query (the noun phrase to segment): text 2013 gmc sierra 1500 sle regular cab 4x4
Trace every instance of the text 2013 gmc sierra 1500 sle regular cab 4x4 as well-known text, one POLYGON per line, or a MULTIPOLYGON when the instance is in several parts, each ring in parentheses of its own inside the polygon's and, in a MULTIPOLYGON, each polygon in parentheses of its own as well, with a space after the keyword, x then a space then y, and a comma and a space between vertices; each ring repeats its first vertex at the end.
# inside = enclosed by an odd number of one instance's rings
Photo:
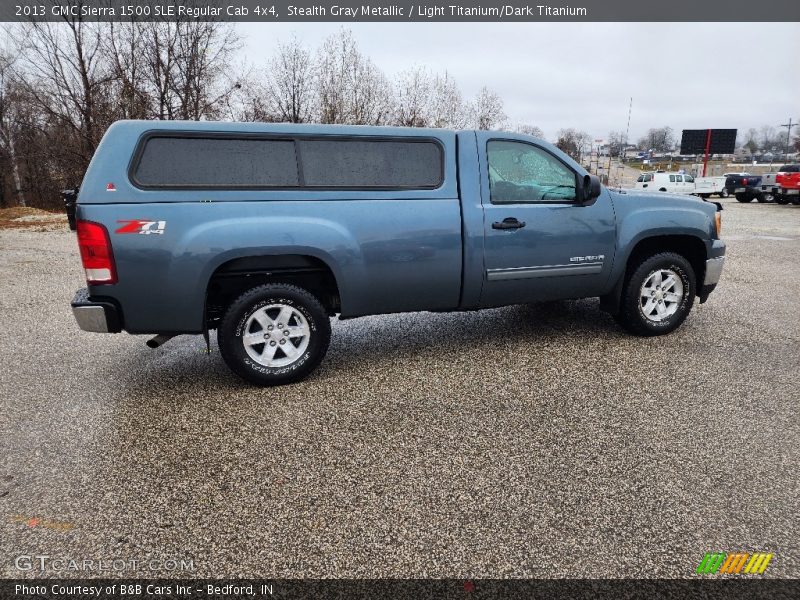
POLYGON ((601 306, 632 334, 655 335, 671 332, 685 320, 697 296, 703 303, 719 281, 724 259, 719 207, 692 196, 610 191, 554 145, 523 135, 499 132, 377 127, 189 122, 120 121, 109 128, 89 166, 73 208, 79 246, 88 284, 71 303, 79 326, 86 331, 155 334, 152 347, 177 334, 205 334, 216 328, 222 357, 233 371, 255 384, 270 385, 299 380, 313 370, 325 355, 331 334, 329 316, 345 318, 407 311, 455 311, 559 299, 601 297, 601 306))

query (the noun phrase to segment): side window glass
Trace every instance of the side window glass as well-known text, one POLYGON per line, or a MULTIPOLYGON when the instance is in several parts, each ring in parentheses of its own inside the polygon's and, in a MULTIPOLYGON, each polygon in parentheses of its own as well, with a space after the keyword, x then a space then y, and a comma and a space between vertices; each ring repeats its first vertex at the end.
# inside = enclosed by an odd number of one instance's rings
POLYGON ((540 148, 525 143, 499 140, 489 142, 487 146, 491 203, 554 202, 569 202, 576 200, 576 174, 558 159, 540 148))
POLYGON ((684 175, 684 181, 688 183, 694 183, 694 179, 692 176, 688 175, 684 175))

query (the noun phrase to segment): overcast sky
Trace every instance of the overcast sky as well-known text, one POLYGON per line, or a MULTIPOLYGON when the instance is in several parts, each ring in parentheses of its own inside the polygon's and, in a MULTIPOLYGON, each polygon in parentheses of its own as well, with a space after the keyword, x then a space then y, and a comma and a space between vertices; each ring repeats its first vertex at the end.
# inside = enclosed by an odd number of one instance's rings
POLYGON ((767 124, 775 126, 800 118, 800 25, 793 23, 755 24, 696 23, 532 24, 490 23, 284 23, 278 24, 238 23, 248 61, 258 66, 265 63, 278 41, 294 34, 315 49, 323 38, 344 26, 352 30, 361 48, 389 77, 413 65, 423 65, 434 71, 447 71, 456 78, 466 98, 471 98, 485 84, 502 95, 510 124, 528 123, 540 126, 551 139, 561 127, 577 127, 597 138, 605 138, 610 130, 626 130, 629 100, 632 96, 631 140, 635 140, 649 128, 667 125, 679 132, 685 128, 736 128, 742 131, 767 124))

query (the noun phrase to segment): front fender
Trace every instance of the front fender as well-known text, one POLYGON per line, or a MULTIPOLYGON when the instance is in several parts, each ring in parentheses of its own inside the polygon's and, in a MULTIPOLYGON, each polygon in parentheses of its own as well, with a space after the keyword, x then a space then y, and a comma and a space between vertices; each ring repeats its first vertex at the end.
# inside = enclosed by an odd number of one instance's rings
POLYGON ((637 244, 648 238, 664 236, 689 236, 700 239, 706 247, 706 254, 710 255, 714 234, 714 214, 717 208, 712 204, 688 196, 670 195, 624 194, 614 193, 614 203, 618 220, 617 229, 617 255, 611 277, 612 286, 618 284, 624 275, 628 260, 637 244))

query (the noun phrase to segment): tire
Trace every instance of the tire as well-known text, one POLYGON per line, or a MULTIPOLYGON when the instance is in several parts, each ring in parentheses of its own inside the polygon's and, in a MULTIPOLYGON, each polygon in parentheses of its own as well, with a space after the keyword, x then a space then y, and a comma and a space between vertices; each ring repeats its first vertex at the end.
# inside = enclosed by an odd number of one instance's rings
POLYGON ((757 202, 762 203, 770 203, 774 201, 774 197, 773 193, 765 192, 763 193, 758 194, 757 198, 757 202))
POLYGON ((800 205, 800 197, 796 196, 795 196, 790 200, 791 204, 796 205, 800 205))
POLYGON ((730 194, 727 189, 723 188, 719 193, 719 197, 722 198, 727 198, 731 195, 730 194))
POLYGON ((624 284, 621 299, 620 311, 615 317, 618 323, 630 333, 641 336, 665 335, 677 329, 687 317, 692 307, 696 293, 696 283, 695 274, 689 262, 682 256, 675 253, 667 252, 644 258, 631 271, 624 284), (659 282, 663 286, 665 281, 668 286, 665 291, 658 289, 659 282), (663 295, 659 302, 651 302, 650 297, 655 301, 656 294, 663 295))
POLYGON ((319 364, 327 352, 331 334, 330 321, 325 309, 317 298, 302 288, 287 284, 266 284, 251 289, 231 303, 218 328, 218 343, 222 357, 229 368, 244 380, 257 385, 266 386, 280 385, 299 381, 311 373, 319 364), (245 336, 254 341, 248 344, 245 336))
POLYGON ((735 194, 736 200, 742 203, 748 203, 752 201, 754 197, 746 194, 735 194))
POLYGON ((703 199, 708 199, 710 196, 710 194, 705 194, 705 193, 703 194, 697 194, 703 199))
POLYGON ((667 191, 666 188, 661 188, 660 187, 659 192, 665 192, 667 191))
POLYGON ((775 196, 775 202, 780 205, 786 205, 790 202, 788 197, 777 194, 775 196))

